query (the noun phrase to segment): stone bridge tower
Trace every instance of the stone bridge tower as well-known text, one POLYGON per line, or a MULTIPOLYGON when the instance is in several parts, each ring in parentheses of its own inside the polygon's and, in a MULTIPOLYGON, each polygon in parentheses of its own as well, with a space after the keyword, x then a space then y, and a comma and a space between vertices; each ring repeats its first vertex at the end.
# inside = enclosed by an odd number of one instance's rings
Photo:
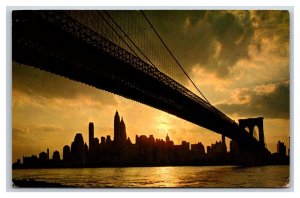
POLYGON ((254 133, 254 127, 257 126, 259 131, 259 141, 261 145, 265 146, 264 135, 263 121, 263 117, 257 117, 257 118, 239 119, 239 126, 244 129, 247 127, 249 128, 249 132, 252 137, 253 137, 254 133))

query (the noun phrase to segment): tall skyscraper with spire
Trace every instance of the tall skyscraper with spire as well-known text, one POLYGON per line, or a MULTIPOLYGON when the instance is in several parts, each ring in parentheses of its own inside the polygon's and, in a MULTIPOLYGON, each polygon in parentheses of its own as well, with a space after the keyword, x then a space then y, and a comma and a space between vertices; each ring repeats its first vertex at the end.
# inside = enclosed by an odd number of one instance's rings
POLYGON ((120 117, 117 111, 116 112, 114 118, 114 141, 115 145, 121 146, 125 144, 127 139, 126 130, 126 126, 124 121, 122 117, 121 121, 120 122, 120 117))
POLYGON ((123 116, 120 123, 120 136, 121 144, 124 145, 125 144, 127 139, 126 130, 125 121, 124 123, 123 116))
POLYGON ((120 118, 117 110, 114 117, 114 143, 117 145, 119 145, 120 141, 120 118))

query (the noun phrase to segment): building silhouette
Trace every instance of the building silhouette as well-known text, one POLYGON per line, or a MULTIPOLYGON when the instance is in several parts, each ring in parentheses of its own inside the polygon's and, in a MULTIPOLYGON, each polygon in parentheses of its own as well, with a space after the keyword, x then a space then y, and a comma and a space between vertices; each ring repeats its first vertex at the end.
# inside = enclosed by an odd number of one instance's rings
POLYGON ((47 147, 47 160, 51 159, 49 157, 49 149, 47 147))
POLYGON ((279 155, 286 156, 286 146, 283 142, 279 141, 278 140, 277 147, 277 153, 279 153, 279 155))
POLYGON ((194 160, 204 159, 205 157, 205 149, 204 145, 200 142, 196 143, 198 144, 191 144, 191 158, 194 160))
POLYGON ((23 163, 29 165, 29 166, 33 166, 38 163, 39 159, 36 155, 31 155, 33 156, 27 157, 23 156, 23 163))
POLYGON ((207 154, 212 157, 220 156, 221 155, 227 153, 227 148, 225 140, 225 136, 223 134, 222 136, 222 141, 216 141, 215 144, 210 145, 212 146, 207 146, 207 154))
POLYGON ((42 161, 47 161, 48 160, 47 155, 48 154, 44 152, 40 152, 42 153, 39 153, 39 160, 42 161))
POLYGON ((116 112, 114 118, 114 144, 119 148, 126 144, 127 137, 126 132, 126 128, 125 123, 123 119, 123 117, 120 121, 120 117, 117 111, 116 112))
POLYGON ((279 141, 278 140, 277 147, 277 152, 272 154, 272 158, 270 159, 272 159, 271 163, 274 164, 289 164, 289 156, 287 154, 286 146, 283 142, 279 141))
MULTIPOLYGON (((76 133, 73 141, 71 142, 71 146, 65 145, 63 148, 62 160, 58 151, 54 151, 51 160, 49 158, 49 149, 45 152, 39 153, 39 157, 33 155, 29 157, 23 156, 23 164, 19 161, 12 167, 25 167, 29 168, 48 167, 91 167, 114 166, 142 166, 175 165, 213 165, 234 164, 240 161, 236 160, 241 158, 239 151, 238 144, 230 140, 230 150, 228 153, 224 134, 222 135, 221 140, 214 143, 207 147, 207 152, 205 152, 205 146, 200 142, 192 144, 184 140, 179 145, 175 145, 168 133, 164 139, 158 139, 151 135, 136 135, 134 144, 127 135, 126 132, 126 125, 124 120, 116 110, 114 117, 114 133, 113 142, 110 135, 105 136, 101 136, 100 140, 94 136, 94 123, 89 121, 88 128, 88 144, 84 141, 82 133, 76 133)), ((273 154, 271 162, 285 164, 289 162, 286 153, 286 147, 283 142, 279 141, 277 145, 277 153, 273 154)))
POLYGON ((69 146, 67 145, 66 144, 63 148, 63 160, 67 162, 70 162, 71 160, 71 150, 69 146))
POLYGON ((60 155, 59 151, 54 151, 53 153, 52 160, 55 161, 60 161, 60 155))
POLYGON ((107 135, 106 139, 106 143, 109 144, 112 142, 110 135, 107 135))
POLYGON ((77 133, 75 136, 74 140, 71 144, 71 161, 77 163, 81 164, 84 163, 85 157, 85 146, 82 134, 81 133, 77 133))
POLYGON ((126 129, 125 122, 124 123, 123 116, 120 122, 120 134, 119 132, 120 139, 119 137, 120 141, 121 146, 122 145, 126 144, 127 137, 126 133, 126 129))
POLYGON ((90 122, 89 125, 89 145, 88 145, 91 151, 94 149, 93 143, 94 141, 94 126, 93 122, 90 122))

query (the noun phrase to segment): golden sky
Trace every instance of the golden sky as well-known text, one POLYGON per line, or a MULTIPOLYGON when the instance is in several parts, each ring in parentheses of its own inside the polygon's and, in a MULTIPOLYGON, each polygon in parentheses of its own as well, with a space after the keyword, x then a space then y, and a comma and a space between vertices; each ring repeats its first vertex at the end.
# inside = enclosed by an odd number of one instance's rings
MULTIPOLYGON (((270 151, 275 153, 277 141, 282 140, 287 146, 290 128, 289 104, 290 72, 289 15, 288 11, 145 11, 150 20, 156 28, 171 50, 209 101, 217 108, 236 121, 240 118, 264 116, 265 141, 270 151)), ((157 138, 164 138, 168 134, 175 144, 180 144, 184 140, 194 143, 201 142, 206 146, 220 140, 220 135, 161 111, 90 86, 25 65, 13 62, 12 69, 12 132, 13 160, 41 152, 49 148, 51 156, 54 150, 62 151, 63 146, 72 142, 77 132, 83 132, 84 141, 88 141, 88 124, 91 120, 95 126, 95 136, 99 137, 109 135, 113 136, 113 117, 117 109, 126 123, 127 134, 135 144, 135 135, 148 135, 152 134, 157 138)), ((194 91, 193 87, 186 80, 185 85, 194 91)))

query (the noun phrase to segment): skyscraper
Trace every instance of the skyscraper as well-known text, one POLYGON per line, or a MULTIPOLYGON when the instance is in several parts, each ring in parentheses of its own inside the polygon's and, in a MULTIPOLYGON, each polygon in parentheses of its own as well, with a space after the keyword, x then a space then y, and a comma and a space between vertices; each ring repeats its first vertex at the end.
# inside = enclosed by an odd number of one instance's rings
POLYGON ((167 145, 170 141, 170 139, 167 133, 166 140, 167 145))
POLYGON ((89 145, 88 145, 90 150, 92 150, 94 137, 94 126, 93 122, 90 122, 89 125, 89 145))
POLYGON ((116 111, 114 118, 114 143, 117 145, 119 145, 120 141, 120 118, 118 112, 116 111))
POLYGON ((277 153, 279 153, 281 155, 286 156, 286 147, 284 143, 280 141, 278 141, 277 146, 277 153))
POLYGON ((69 146, 67 145, 66 144, 63 148, 63 160, 67 162, 71 160, 71 150, 69 146))
POLYGON ((47 148, 47 160, 49 160, 49 148, 47 148))
POLYGON ((126 128, 125 123, 122 117, 120 124, 120 144, 123 145, 125 144, 127 139, 126 128))
POLYGON ((127 139, 126 130, 126 126, 124 121, 122 117, 121 121, 120 122, 120 117, 117 111, 116 112, 114 119, 114 144, 118 146, 122 146, 122 145, 126 144, 127 139))
POLYGON ((81 133, 76 133, 74 140, 71 145, 71 150, 72 160, 76 162, 83 162, 85 158, 84 157, 84 142, 83 137, 81 133))
POLYGON ((54 151, 53 153, 52 160, 55 161, 60 161, 60 156, 59 151, 54 151))

